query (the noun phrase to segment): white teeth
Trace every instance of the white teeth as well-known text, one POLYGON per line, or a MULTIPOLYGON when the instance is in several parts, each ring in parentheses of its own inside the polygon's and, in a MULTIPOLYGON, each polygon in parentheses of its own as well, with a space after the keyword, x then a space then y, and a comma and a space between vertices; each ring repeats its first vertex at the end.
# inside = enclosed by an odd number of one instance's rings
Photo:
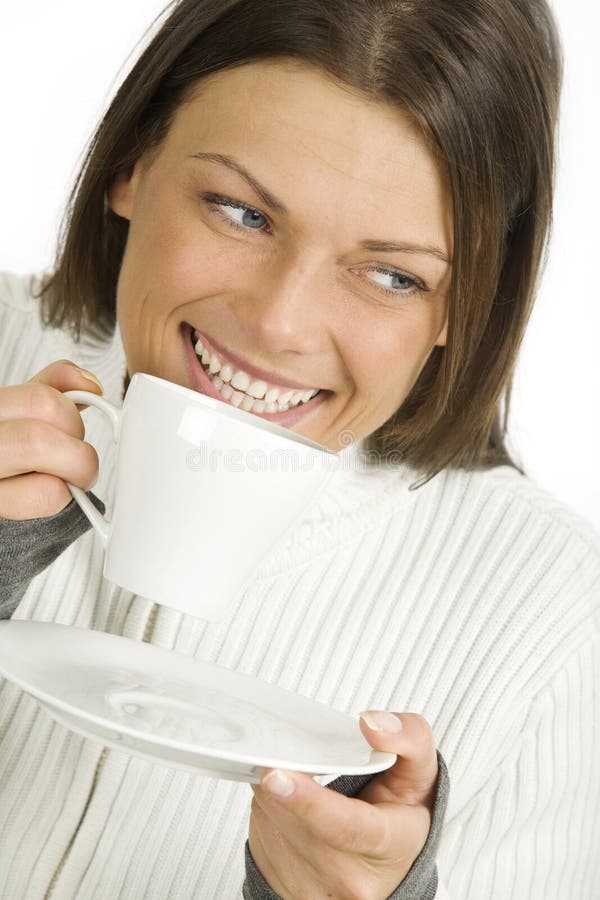
POLYGON ((279 389, 275 388, 271 388, 265 395, 264 399, 267 404, 274 404, 279 396, 279 389))
POLYGON ((257 399, 262 399, 265 395, 268 386, 266 382, 258 380, 251 383, 246 392, 253 397, 257 399))
POLYGON ((319 392, 319 389, 303 390, 287 390, 283 388, 269 387, 264 380, 251 380, 250 376, 242 370, 236 370, 228 363, 222 365, 218 356, 205 347, 194 331, 192 336, 195 352, 207 369, 212 383, 226 401, 247 411, 261 413, 274 413, 283 412, 302 403, 306 403, 319 392))
POLYGON ((242 391, 246 392, 250 384, 250 378, 245 372, 241 371, 236 371, 231 381, 232 386, 242 391))
POLYGON ((293 390, 289 390, 278 397, 278 402, 280 406, 289 403, 291 399, 295 392, 293 390))
POLYGON ((219 373, 219 375, 225 383, 230 382, 233 375, 233 369, 229 364, 225 364, 222 368, 219 373))

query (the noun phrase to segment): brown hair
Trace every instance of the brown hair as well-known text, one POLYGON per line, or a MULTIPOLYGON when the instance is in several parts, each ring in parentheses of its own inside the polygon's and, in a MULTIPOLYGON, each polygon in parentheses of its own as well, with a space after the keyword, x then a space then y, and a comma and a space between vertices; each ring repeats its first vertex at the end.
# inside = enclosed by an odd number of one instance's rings
POLYGON ((129 225, 106 206, 106 190, 117 171, 130 168, 140 155, 161 145, 176 110, 204 76, 254 60, 287 57, 313 64, 366 96, 406 110, 444 159, 452 192, 454 212, 454 260, 449 296, 449 327, 446 347, 435 347, 408 397, 392 418, 366 439, 365 448, 381 455, 399 454, 429 479, 445 467, 480 468, 514 463, 505 445, 513 372, 545 259, 551 220, 555 170, 555 140, 562 72, 562 55, 556 24, 545 0, 228 0, 180 0, 164 10, 167 17, 122 84, 93 137, 68 203, 61 231, 54 270, 44 281, 40 292, 45 323, 69 326, 78 340, 82 329, 103 336, 114 329, 116 287, 129 225))

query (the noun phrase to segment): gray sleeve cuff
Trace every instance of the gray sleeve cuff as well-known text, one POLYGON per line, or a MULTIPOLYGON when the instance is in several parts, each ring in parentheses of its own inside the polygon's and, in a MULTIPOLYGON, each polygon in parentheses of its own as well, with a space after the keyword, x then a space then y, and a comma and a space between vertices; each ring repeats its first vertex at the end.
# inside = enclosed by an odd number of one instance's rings
MULTIPOLYGON (((51 564, 68 546, 92 526, 74 499, 62 510, 51 517, 22 520, 12 520, 0 518, 0 620, 11 617, 32 579, 51 564)), ((105 513, 105 505, 89 490, 87 495, 101 513, 105 513)))
MULTIPOLYGON (((425 845, 402 882, 387 900, 434 900, 438 883, 437 871, 435 862, 449 795, 449 778, 447 768, 442 757, 438 750, 438 779, 429 834, 425 845)), ((281 900, 263 878, 252 857, 248 841, 245 843, 245 856, 246 878, 242 891, 244 900, 281 900)), ((356 796, 360 791, 374 776, 341 776, 326 786, 346 796, 356 796)))

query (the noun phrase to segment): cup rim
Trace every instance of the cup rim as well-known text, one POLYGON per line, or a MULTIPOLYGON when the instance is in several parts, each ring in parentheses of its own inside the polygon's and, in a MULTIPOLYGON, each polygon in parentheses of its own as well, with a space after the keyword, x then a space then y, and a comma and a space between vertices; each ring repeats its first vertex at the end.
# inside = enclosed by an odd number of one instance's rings
MULTIPOLYGON (((248 427, 265 430, 292 443, 300 443, 317 451, 334 456, 339 453, 306 437, 267 420, 257 417, 246 411, 186 387, 148 373, 136 372, 131 378, 130 387, 138 380, 148 380, 156 383, 166 389, 182 395, 199 405, 213 409, 218 408, 220 412, 248 427)), ((129 392, 129 387, 125 397, 125 403, 129 392)))

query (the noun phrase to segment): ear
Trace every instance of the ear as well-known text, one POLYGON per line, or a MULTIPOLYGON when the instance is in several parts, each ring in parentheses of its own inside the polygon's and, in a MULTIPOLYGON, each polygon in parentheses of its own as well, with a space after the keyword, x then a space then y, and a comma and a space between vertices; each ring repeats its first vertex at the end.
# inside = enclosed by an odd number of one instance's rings
POLYGON ((110 208, 115 214, 127 220, 131 220, 140 174, 140 165, 138 161, 134 166, 129 169, 118 172, 114 177, 106 192, 107 201, 110 208))

